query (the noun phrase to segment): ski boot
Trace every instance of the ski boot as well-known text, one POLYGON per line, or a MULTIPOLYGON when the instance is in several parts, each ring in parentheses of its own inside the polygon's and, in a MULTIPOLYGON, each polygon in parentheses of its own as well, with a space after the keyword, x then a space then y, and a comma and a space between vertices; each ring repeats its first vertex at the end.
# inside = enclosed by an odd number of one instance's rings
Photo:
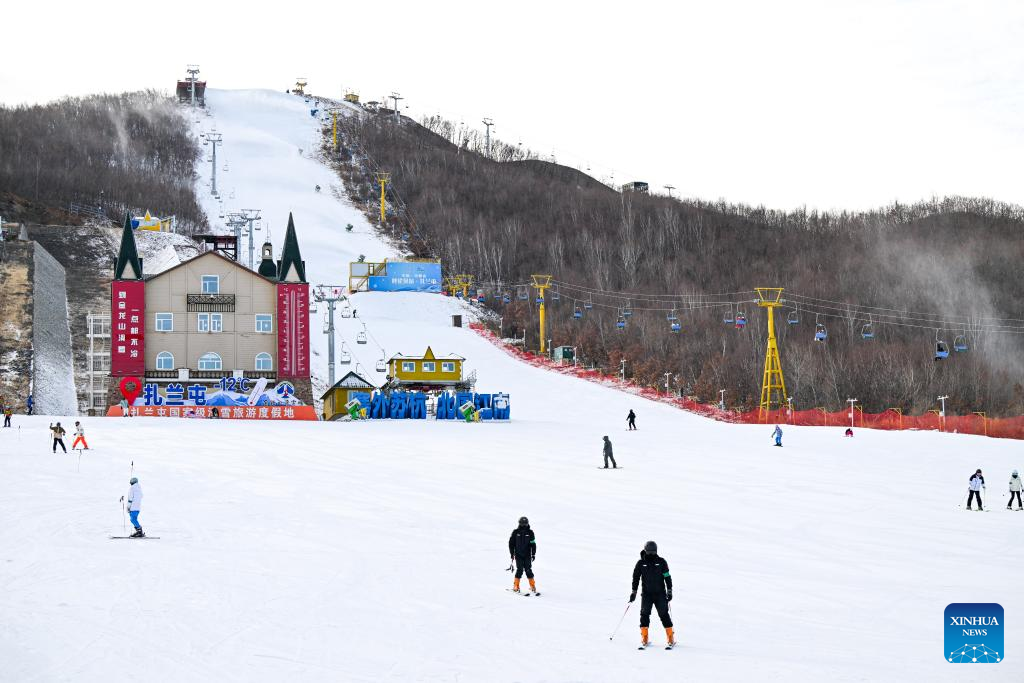
POLYGON ((536 595, 537 591, 534 578, 528 578, 528 580, 530 585, 530 589, 534 594, 535 592, 536 595))
POLYGON ((130 537, 131 538, 140 538, 145 537, 145 535, 142 528, 141 527, 137 527, 135 531, 130 537))
POLYGON ((641 635, 641 643, 638 649, 645 649, 649 644, 648 631, 648 627, 640 627, 641 635))
POLYGON ((666 649, 672 649, 676 645, 676 641, 674 639, 674 632, 672 627, 666 627, 667 644, 666 649))
POLYGON ((512 592, 520 593, 520 581, 519 577, 514 579, 514 584, 512 590, 512 592))

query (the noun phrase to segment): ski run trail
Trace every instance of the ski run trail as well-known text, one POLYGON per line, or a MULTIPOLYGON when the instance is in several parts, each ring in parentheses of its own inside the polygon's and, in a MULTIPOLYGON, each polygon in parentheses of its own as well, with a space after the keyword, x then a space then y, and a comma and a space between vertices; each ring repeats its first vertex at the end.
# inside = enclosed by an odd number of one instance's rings
MULTIPOLYGON (((1021 442, 951 434, 858 430, 851 440, 838 428, 785 428, 784 449, 771 447, 771 427, 717 423, 607 387, 522 364, 471 330, 451 328, 451 313, 474 314, 468 306, 440 295, 365 293, 353 297, 359 319, 339 319, 340 337, 371 380, 382 346, 389 353, 459 353, 479 375, 478 390, 511 393, 511 422, 471 424, 429 420, 331 423, 84 418, 91 452, 52 455, 45 416, 14 416, 14 428, 0 432, 0 681, 1022 681, 1024 598, 1021 586, 1023 514, 1004 512, 1007 475, 1024 464, 1021 442), (951 665, 944 660, 943 611, 952 602, 999 602, 1006 610, 1006 663, 984 666, 951 665), (651 622, 652 649, 638 653, 639 598, 613 641, 608 640, 628 601, 632 568, 649 539, 656 541, 674 576, 673 614, 679 646, 668 653, 656 613, 651 622), (507 540, 521 514, 529 517, 537 536, 536 578, 543 596, 524 599, 509 592, 507 540), (108 540, 125 532, 120 504, 133 470, 145 491, 140 522, 159 541, 108 540), (968 478, 980 466, 987 477, 989 513, 961 511, 968 478), (603 434, 610 436, 622 471, 600 470, 603 434), (363 321, 376 343, 355 345, 363 321), (627 410, 636 410, 638 431, 626 432, 627 410)), ((265 91, 207 91, 212 117, 199 119, 225 135, 217 157, 230 165, 217 182, 236 207, 260 207, 271 223, 277 254, 291 209, 311 283, 344 283, 349 260, 361 253, 370 261, 396 255, 334 190, 339 180, 308 155, 317 123, 300 97, 265 91)), ((314 350, 327 346, 316 322, 314 350)), ((325 376, 326 357, 319 355, 313 369, 325 376)))

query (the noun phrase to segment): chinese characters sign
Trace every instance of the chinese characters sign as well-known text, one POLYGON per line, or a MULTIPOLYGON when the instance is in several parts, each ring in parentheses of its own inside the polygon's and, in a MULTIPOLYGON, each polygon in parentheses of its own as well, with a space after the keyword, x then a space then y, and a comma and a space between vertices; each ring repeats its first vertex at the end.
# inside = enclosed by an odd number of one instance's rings
POLYGON ((303 283, 277 284, 278 346, 279 377, 308 377, 310 349, 309 344, 308 295, 308 284, 303 283))
POLYGON ((111 376, 141 375, 144 373, 145 285, 143 281, 127 281, 113 280, 111 284, 111 376))

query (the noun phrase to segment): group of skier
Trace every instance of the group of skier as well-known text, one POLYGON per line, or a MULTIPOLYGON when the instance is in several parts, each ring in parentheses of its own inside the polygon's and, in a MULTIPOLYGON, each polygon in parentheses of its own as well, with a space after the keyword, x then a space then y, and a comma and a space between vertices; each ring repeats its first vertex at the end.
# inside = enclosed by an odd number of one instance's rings
MULTIPOLYGON (((672 599, 672 580, 667 561, 659 555, 655 541, 648 541, 640 552, 640 559, 634 566, 629 603, 635 602, 639 589, 641 596, 640 629, 641 637, 640 650, 650 645, 649 632, 651 611, 656 609, 666 633, 667 650, 676 645, 669 605, 672 599)), ((512 592, 521 593, 521 578, 525 572, 530 587, 526 594, 541 595, 537 590, 533 568, 537 550, 536 537, 527 517, 519 517, 518 524, 509 537, 508 546, 511 561, 515 566, 515 571, 512 592)))
MULTIPOLYGON (((49 427, 53 441, 52 446, 52 452, 56 454, 56 449, 59 445, 65 454, 67 450, 62 437, 67 433, 59 421, 49 427)), ((80 443, 84 450, 89 450, 85 437, 84 428, 79 421, 75 421, 75 438, 72 445, 72 450, 78 448, 80 443)))
MULTIPOLYGON (((981 468, 969 477, 967 510, 974 510, 972 506, 976 498, 979 511, 983 511, 981 492, 987 489, 981 468)), ((1018 470, 1014 469, 1011 474, 1008 484, 1009 498, 1006 509, 1011 510, 1016 499, 1018 512, 1024 508, 1021 500, 1022 482, 1018 470)))

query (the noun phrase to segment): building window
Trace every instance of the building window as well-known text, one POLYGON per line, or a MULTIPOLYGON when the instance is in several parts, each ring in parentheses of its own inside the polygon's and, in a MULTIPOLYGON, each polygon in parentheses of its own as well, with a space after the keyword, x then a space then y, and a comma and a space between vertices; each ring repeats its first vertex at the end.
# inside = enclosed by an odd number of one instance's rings
POLYGON ((174 360, 173 356, 170 352, 162 351, 156 357, 156 370, 174 370, 174 360))
POLYGON ((199 370, 222 370, 222 361, 220 356, 216 353, 212 352, 208 352, 199 358, 199 370))
POLYGON ((455 373, 455 366, 454 362, 442 362, 442 373, 455 373))
POLYGON ((402 361, 402 371, 408 373, 415 372, 415 363, 410 361, 402 361))
POLYGON ((209 332, 218 333, 222 331, 222 313, 198 313, 198 332, 209 332))
POLYGON ((258 371, 269 371, 273 369, 273 363, 271 355, 268 353, 263 352, 256 355, 255 360, 255 369, 258 371))
POLYGON ((173 313, 155 313, 155 327, 156 331, 165 332, 169 332, 173 331, 173 313))
POLYGON ((201 275, 202 285, 202 294, 219 294, 219 275, 201 275))
POLYGON ((426 373, 435 373, 435 362, 423 362, 423 371, 426 373))
POLYGON ((272 333, 272 315, 268 314, 256 314, 255 319, 255 331, 258 333, 272 333))

